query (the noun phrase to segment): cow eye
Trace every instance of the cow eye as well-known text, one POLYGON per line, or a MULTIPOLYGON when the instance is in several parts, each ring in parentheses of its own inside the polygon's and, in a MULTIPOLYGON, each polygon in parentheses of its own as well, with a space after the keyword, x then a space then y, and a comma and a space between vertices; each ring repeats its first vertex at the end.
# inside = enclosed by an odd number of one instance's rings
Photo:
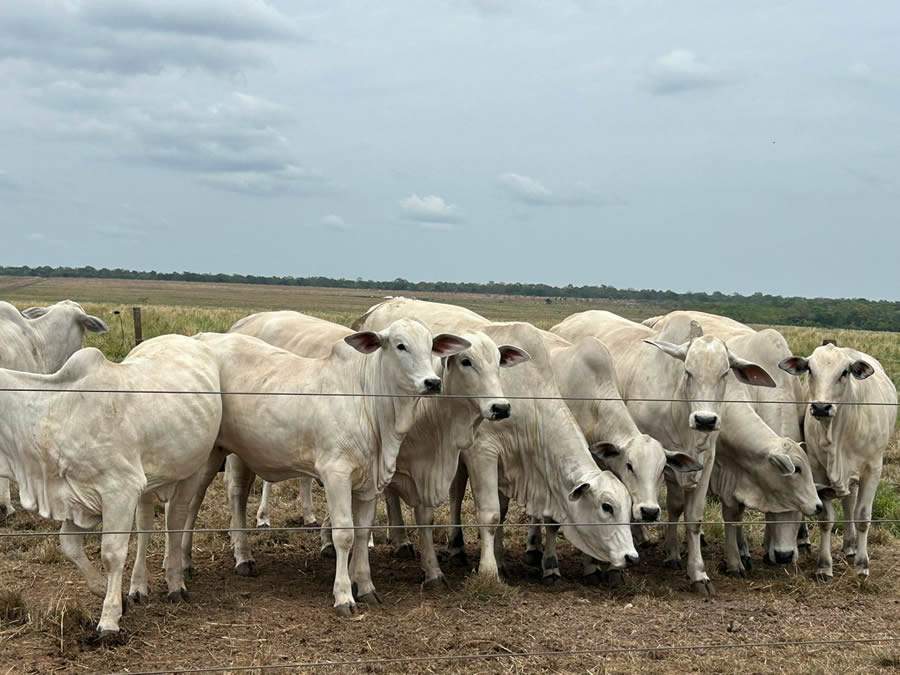
POLYGON ((403 343, 399 343, 396 348, 397 348, 398 351, 406 351, 406 348, 404 344, 403 343))
POLYGON ((470 359, 466 358, 464 358, 460 362, 463 367, 471 367, 472 363, 470 359))
POLYGON ((607 502, 602 503, 602 510, 607 514, 611 516, 613 515, 614 511, 613 506, 607 502))
POLYGON ((634 469, 632 464, 629 462, 627 463, 626 464, 626 468, 633 473, 634 473, 634 469))

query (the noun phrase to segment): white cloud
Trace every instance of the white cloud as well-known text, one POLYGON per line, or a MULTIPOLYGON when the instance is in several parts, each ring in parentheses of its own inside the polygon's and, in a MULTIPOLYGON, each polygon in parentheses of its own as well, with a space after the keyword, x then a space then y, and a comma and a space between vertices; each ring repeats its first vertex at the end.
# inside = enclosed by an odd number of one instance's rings
POLYGON ((447 228, 461 219, 456 206, 448 203, 442 198, 436 195, 421 197, 417 194, 413 194, 399 202, 405 217, 431 229, 442 229, 434 226, 442 225, 447 228))
POLYGON ((526 176, 510 172, 502 174, 498 177, 499 184, 506 190, 508 194, 516 199, 531 204, 552 204, 556 199, 552 192, 536 179, 526 176))
POLYGON ((334 214, 328 214, 322 218, 320 222, 324 227, 336 230, 347 230, 351 228, 349 226, 341 216, 334 214))
POLYGON ((656 59, 649 72, 649 87, 652 92, 660 95, 675 94, 691 90, 715 88, 728 84, 731 80, 724 72, 711 66, 697 57, 693 52, 683 49, 676 49, 656 59))

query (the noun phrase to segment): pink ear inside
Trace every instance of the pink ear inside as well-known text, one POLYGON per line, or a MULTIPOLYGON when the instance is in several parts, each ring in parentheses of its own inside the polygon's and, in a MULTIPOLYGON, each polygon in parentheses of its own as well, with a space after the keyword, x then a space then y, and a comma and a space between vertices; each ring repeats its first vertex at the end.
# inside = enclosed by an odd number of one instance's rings
POLYGON ((345 337, 344 341, 349 345, 358 351, 364 354, 372 353, 381 347, 381 338, 377 333, 370 331, 365 331, 352 334, 345 337))

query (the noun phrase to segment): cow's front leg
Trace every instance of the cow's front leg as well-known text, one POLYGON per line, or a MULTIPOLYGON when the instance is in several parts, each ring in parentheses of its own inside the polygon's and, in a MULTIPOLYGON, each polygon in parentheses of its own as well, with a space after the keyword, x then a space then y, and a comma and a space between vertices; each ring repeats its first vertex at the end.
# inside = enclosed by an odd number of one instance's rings
POLYGON ((541 563, 543 584, 552 585, 561 579, 557 550, 557 544, 559 525, 551 518, 545 517, 543 520, 545 527, 545 544, 541 563))
POLYGON ((389 489, 384 492, 389 525, 387 532, 388 541, 393 547, 393 555, 402 559, 415 559, 415 552, 413 546, 409 539, 405 526, 400 498, 396 492, 389 489))
POLYGON ((467 467, 461 459, 458 464, 457 471, 451 483, 449 496, 450 506, 450 524, 447 551, 447 558, 448 562, 466 566, 467 562, 461 516, 462 506, 469 478, 467 467))
POLYGON ((106 592, 106 582, 101 574, 85 554, 84 547, 85 531, 78 527, 70 520, 65 520, 62 525, 60 531, 60 543, 61 549, 66 557, 75 564, 84 577, 91 593, 99 597, 104 597, 106 592))
POLYGON ((273 484, 268 481, 263 481, 260 501, 256 516, 256 528, 266 528, 271 527, 269 508, 269 503, 273 484))
POLYGON ((850 489, 850 494, 842 499, 843 512, 845 520, 843 532, 843 537, 842 552, 847 557, 854 557, 857 552, 857 524, 852 521, 856 520, 854 515, 857 511, 858 496, 860 487, 855 485, 850 489))
POLYGON ((742 524, 737 529, 737 541, 740 559, 745 571, 748 572, 752 569, 752 563, 749 545, 746 531, 742 524))
POLYGON ((352 593, 352 586, 348 567, 350 552, 354 542, 351 484, 351 472, 347 470, 334 470, 329 467, 320 472, 325 490, 331 528, 330 532, 335 552, 335 578, 333 587, 334 607, 339 616, 348 617, 357 612, 357 605, 352 593))
POLYGON ((832 545, 832 534, 835 518, 835 512, 832 500, 826 498, 823 502, 823 512, 819 515, 820 531, 820 536, 816 575, 815 576, 818 581, 823 582, 829 581, 833 578, 832 545))
POLYGON ((352 549, 352 556, 350 562, 350 575, 352 583, 356 590, 357 601, 372 605, 378 605, 382 603, 376 591, 371 576, 368 541, 370 529, 374 521, 375 509, 375 496, 365 498, 355 495, 352 499, 354 522, 357 528, 352 549))
POLYGON ((691 584, 692 590, 708 599, 714 594, 714 589, 706 572, 702 555, 700 534, 706 498, 706 486, 709 480, 708 473, 696 489, 687 491, 685 495, 685 516, 688 550, 687 571, 691 584))
POLYGON ((299 490, 297 499, 300 505, 304 526, 319 527, 318 517, 316 513, 313 498, 313 478, 308 476, 302 476, 299 480, 299 490))
POLYGON ((427 589, 446 589, 448 585, 440 567, 434 544, 432 527, 434 518, 434 508, 420 504, 415 507, 416 524, 420 526, 418 538, 421 558, 421 566, 425 576, 423 587, 427 589))
POLYGON ((253 556, 248 535, 246 518, 249 493, 256 476, 242 460, 237 455, 233 454, 226 459, 226 485, 229 497, 229 503, 231 510, 230 534, 235 561, 235 574, 242 576, 254 576, 258 574, 256 562, 253 556))
MULTIPOLYGON (((135 514, 135 526, 138 531, 136 551, 128 596, 134 603, 140 603, 149 599, 149 587, 147 563, 147 551, 151 531, 154 525, 154 513, 156 498, 153 492, 141 495, 135 514)), ((178 528, 182 527, 184 523, 179 523, 178 528)), ((167 534, 167 540, 173 535, 167 534)))
POLYGON ((857 522, 857 545, 854 562, 855 571, 859 577, 866 578, 869 574, 869 561, 867 543, 872 511, 873 503, 882 472, 882 467, 879 463, 879 466, 864 474, 860 479, 859 488, 853 517, 857 522))
POLYGON ((481 554, 478 571, 480 575, 494 579, 499 579, 499 570, 494 548, 494 541, 497 527, 500 523, 500 500, 498 484, 498 470, 496 458, 489 456, 483 456, 479 453, 473 453, 466 458, 478 522, 482 525, 479 529, 481 554))
POLYGON ((667 482, 666 498, 668 522, 666 526, 665 535, 666 558, 664 562, 665 566, 674 569, 681 569, 681 549, 678 534, 678 521, 684 511, 685 505, 684 490, 674 482, 667 482))
POLYGON ((526 564, 532 567, 537 567, 541 566, 543 555, 543 547, 542 538, 541 519, 529 514, 528 518, 530 525, 527 531, 525 559, 526 564))
POLYGON ((102 508, 103 529, 110 533, 102 535, 101 548, 101 560, 107 579, 107 588, 98 628, 101 638, 119 632, 119 621, 123 612, 122 581, 133 519, 140 494, 121 494, 104 501, 102 508))
MULTIPOLYGON (((726 538, 725 545, 725 573, 731 576, 746 576, 746 570, 742 562, 740 550, 741 526, 736 524, 725 524, 725 531, 726 538)), ((738 523, 742 520, 744 509, 739 505, 727 505, 723 500, 722 509, 723 520, 727 523, 731 522, 738 523)))

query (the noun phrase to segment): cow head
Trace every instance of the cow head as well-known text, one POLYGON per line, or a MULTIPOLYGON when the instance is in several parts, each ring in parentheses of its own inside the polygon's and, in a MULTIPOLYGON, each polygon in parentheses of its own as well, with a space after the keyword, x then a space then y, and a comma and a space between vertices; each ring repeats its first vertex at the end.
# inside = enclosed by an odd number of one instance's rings
POLYGON ((600 523, 600 526, 574 527, 563 525, 564 535, 579 549, 607 562, 617 569, 637 562, 638 556, 631 534, 631 499, 625 486, 610 471, 597 471, 579 480, 569 490, 566 512, 572 521, 580 523, 600 523))
POLYGON ((826 344, 815 349, 811 356, 807 358, 793 356, 780 361, 779 367, 789 373, 798 376, 807 374, 810 399, 809 414, 818 421, 827 424, 837 413, 838 405, 851 399, 852 380, 864 380, 874 374, 874 367, 864 359, 855 358, 857 353, 831 344, 826 344))
POLYGON ((766 527, 765 544, 765 562, 774 565, 787 565, 796 560, 798 555, 798 531, 801 525, 797 521, 802 520, 802 515, 798 512, 769 513, 766 518, 774 522, 766 527))
POLYGON ((666 451, 657 440, 647 434, 632 437, 622 445, 604 442, 595 443, 591 447, 591 451, 600 467, 609 469, 625 486, 631 498, 632 504, 632 512, 631 517, 633 522, 654 522, 659 519, 661 510, 658 501, 659 488, 664 469, 668 467, 676 471, 698 471, 703 468, 685 453, 666 451))
POLYGON ((465 334, 464 339, 470 343, 469 347, 445 359, 444 375, 445 393, 457 396, 471 396, 478 407, 482 419, 496 421, 510 417, 512 406, 504 396, 500 380, 500 368, 512 367, 530 359, 529 355, 523 350, 510 345, 497 346, 492 339, 483 333, 465 334))
POLYGON ((40 331, 44 338, 46 367, 48 372, 56 372, 74 352, 82 348, 85 332, 104 333, 108 331, 108 326, 103 320, 95 316, 87 314, 81 305, 71 300, 63 300, 47 307, 33 307, 25 309, 21 313, 27 319, 36 321, 36 326, 40 326, 40 331))
POLYGON ((420 395, 437 394, 441 392, 442 384, 441 379, 435 371, 435 357, 443 358, 455 355, 471 346, 464 338, 449 334, 442 334, 433 337, 429 329, 422 322, 406 319, 399 319, 382 331, 366 331, 354 333, 343 338, 346 343, 363 354, 370 354, 381 349, 381 375, 385 381, 396 385, 400 392, 420 395))
POLYGON ((772 512, 799 511, 808 516, 820 514, 824 506, 819 497, 808 457, 798 442, 785 438, 778 438, 778 446, 769 451, 764 463, 759 466, 756 477, 759 487, 765 494, 765 498, 772 512))

